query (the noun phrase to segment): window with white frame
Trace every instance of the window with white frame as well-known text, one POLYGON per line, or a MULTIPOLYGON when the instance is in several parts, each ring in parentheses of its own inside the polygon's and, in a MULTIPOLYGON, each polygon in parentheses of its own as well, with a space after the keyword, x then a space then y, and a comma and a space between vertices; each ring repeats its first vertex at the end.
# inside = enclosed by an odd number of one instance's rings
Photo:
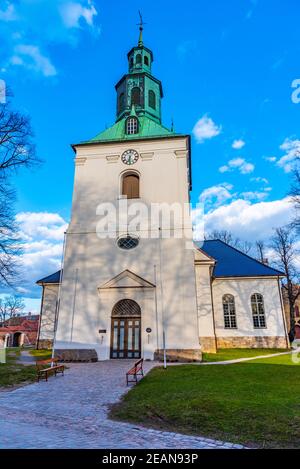
POLYGON ((237 326, 235 304, 234 296, 230 294, 227 294, 223 296, 223 306, 224 322, 224 326, 226 329, 237 328, 237 326))
POLYGON ((266 328, 266 324, 265 313, 263 297, 260 293, 256 293, 251 296, 251 305, 253 320, 253 324, 254 328, 266 328))
POLYGON ((133 134, 137 134, 138 132, 138 122, 137 118, 133 117, 129 117, 126 122, 126 134, 130 135, 133 134))

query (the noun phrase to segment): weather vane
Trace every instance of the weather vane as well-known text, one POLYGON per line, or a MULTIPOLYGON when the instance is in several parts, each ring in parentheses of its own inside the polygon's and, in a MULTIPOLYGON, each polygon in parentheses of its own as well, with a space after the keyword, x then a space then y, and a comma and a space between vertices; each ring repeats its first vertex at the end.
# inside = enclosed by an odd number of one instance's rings
POLYGON ((143 20, 142 14, 140 10, 137 12, 139 13, 140 21, 137 25, 139 26, 139 28, 140 32, 138 45, 143 45, 143 40, 142 35, 143 31, 143 27, 146 23, 143 20))
POLYGON ((137 25, 140 26, 140 29, 143 29, 143 25, 148 23, 143 22, 142 14, 140 10, 137 12, 139 13, 140 21, 137 25))

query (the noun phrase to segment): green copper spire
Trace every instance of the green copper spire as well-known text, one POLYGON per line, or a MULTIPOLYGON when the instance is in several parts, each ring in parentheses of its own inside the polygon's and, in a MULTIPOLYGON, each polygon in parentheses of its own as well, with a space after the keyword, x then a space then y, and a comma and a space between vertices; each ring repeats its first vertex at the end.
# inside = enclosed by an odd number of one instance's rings
POLYGON ((128 73, 122 77, 115 87, 117 92, 117 111, 116 122, 124 118, 128 117, 134 104, 137 117, 146 116, 161 124, 161 99, 163 95, 161 82, 152 75, 152 69, 153 55, 152 51, 145 46, 143 40, 143 29, 145 24, 139 11, 140 19, 138 25, 140 30, 138 45, 132 48, 127 55, 128 59, 128 73))
POLYGON ((140 22, 139 24, 138 22, 139 28, 139 32, 140 30, 138 45, 140 47, 144 46, 143 45, 143 25, 147 23, 145 23, 143 22, 142 15, 140 11, 139 10, 140 22))
POLYGON ((109 128, 101 132, 89 141, 82 142, 82 144, 101 142, 124 141, 129 141, 137 139, 168 138, 176 136, 173 125, 171 130, 163 126, 161 120, 161 99, 163 96, 162 85, 160 81, 152 75, 153 52, 143 45, 143 29, 144 23, 140 13, 139 32, 140 30, 138 45, 133 47, 127 55, 128 59, 128 71, 119 81, 115 87, 117 94, 117 103, 116 122, 109 128))

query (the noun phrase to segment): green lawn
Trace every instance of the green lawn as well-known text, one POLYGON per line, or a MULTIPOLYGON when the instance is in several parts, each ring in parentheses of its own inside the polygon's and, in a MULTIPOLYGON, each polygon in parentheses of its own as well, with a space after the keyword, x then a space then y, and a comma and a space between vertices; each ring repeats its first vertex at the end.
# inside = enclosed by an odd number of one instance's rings
POLYGON ((234 348, 236 349, 219 349, 217 353, 203 353, 203 362, 211 362, 231 360, 235 359, 252 357, 276 353, 285 352, 288 350, 284 349, 263 349, 259 348, 255 349, 240 349, 234 348))
POLYGON ((169 366, 166 371, 161 367, 153 369, 147 376, 124 397, 122 402, 112 408, 111 414, 112 418, 143 424, 161 429, 199 435, 254 446, 272 448, 300 448, 300 366, 292 362, 290 354, 273 358, 265 358, 238 364, 201 366, 197 365, 169 366))
POLYGON ((31 382, 36 380, 36 366, 26 366, 16 363, 16 359, 20 354, 20 348, 6 348, 7 354, 7 362, 4 364, 0 363, 0 388, 9 387, 17 385, 24 383, 31 382))
POLYGON ((32 349, 28 352, 33 356, 36 357, 37 361, 51 358, 52 354, 52 350, 46 349, 41 349, 35 350, 37 349, 32 349))

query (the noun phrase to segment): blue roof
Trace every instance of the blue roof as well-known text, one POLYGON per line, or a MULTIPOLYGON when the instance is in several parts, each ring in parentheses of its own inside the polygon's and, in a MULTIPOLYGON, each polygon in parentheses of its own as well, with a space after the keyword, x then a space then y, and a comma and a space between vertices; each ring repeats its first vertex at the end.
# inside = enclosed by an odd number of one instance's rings
POLYGON ((36 282, 37 284, 42 283, 40 284, 47 283, 47 284, 50 283, 56 284, 60 283, 60 275, 61 271, 60 270, 48 276, 41 279, 36 282))
MULTIPOLYGON (((220 240, 206 240, 202 243, 196 243, 197 247, 213 258, 216 262, 214 269, 213 275, 215 278, 222 277, 253 277, 284 276, 285 274, 262 263, 233 247, 220 240)), ((60 270, 36 282, 39 284, 58 284, 60 281, 60 270)))
POLYGON ((220 240, 207 240, 202 243, 196 243, 197 246, 216 261, 213 274, 214 277, 248 277, 271 276, 284 276, 283 273, 264 264, 256 260, 244 253, 220 240))

